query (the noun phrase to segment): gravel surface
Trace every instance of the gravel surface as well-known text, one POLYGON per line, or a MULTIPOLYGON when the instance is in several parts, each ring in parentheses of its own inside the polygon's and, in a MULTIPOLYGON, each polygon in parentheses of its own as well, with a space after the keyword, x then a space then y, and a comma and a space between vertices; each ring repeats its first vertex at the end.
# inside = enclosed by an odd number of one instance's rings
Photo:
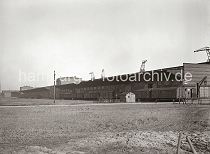
MULTIPOLYGON (((72 154, 95 153, 114 154, 129 153, 133 154, 142 153, 175 153, 179 132, 183 133, 182 138, 181 153, 190 153, 189 146, 186 141, 186 136, 190 137, 195 148, 200 153, 210 153, 210 106, 203 105, 163 104, 131 104, 89 105, 70 106, 44 106, 0 107, 0 153, 5 154, 9 153, 20 154, 30 153, 32 154, 39 153, 43 154, 64 153, 72 154)), ((80 104, 84 104, 81 100, 80 104)), ((69 101, 70 105, 73 102, 69 101)), ((24 100, 24 103, 28 102, 24 100)))
MULTIPOLYGON (((15 98, 1 98, 0 96, 0 106, 25 106, 42 105, 55 105, 53 99, 31 99, 17 98, 13 97, 15 98)), ((87 104, 98 103, 95 101, 88 101, 72 100, 56 100, 56 105, 72 105, 83 104, 87 104)))

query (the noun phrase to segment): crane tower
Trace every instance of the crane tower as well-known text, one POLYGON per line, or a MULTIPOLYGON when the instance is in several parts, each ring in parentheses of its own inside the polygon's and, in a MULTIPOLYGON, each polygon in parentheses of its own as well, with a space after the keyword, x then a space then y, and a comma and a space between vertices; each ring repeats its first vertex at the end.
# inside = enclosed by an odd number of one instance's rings
POLYGON ((207 54, 207 58, 208 56, 207 62, 210 62, 210 47, 203 47, 203 48, 196 50, 193 52, 198 52, 205 51, 207 54))
POLYGON ((145 72, 145 65, 147 61, 148 60, 143 60, 141 65, 140 70, 141 73, 145 72))
POLYGON ((91 75, 91 79, 92 81, 96 79, 95 78, 94 72, 90 72, 89 74, 91 75))
POLYGON ((105 78, 105 73, 104 69, 102 69, 101 78, 105 78))

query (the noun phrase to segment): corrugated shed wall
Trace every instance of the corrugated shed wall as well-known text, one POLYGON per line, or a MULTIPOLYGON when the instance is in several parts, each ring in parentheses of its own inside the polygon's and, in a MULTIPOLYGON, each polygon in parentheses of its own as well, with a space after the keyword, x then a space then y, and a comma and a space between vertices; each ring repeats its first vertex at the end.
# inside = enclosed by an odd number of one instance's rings
POLYGON ((199 83, 206 75, 207 77, 207 85, 202 85, 200 91, 200 97, 203 98, 210 98, 210 63, 204 64, 192 64, 184 63, 184 74, 186 74, 188 72, 192 74, 192 80, 188 82, 187 82, 186 86, 189 87, 191 86, 192 87, 196 88, 196 83, 199 83))
POLYGON ((188 72, 192 74, 192 81, 189 81, 188 84, 189 85, 195 86, 196 84, 197 83, 201 81, 204 76, 207 76, 207 85, 210 86, 210 63, 208 64, 192 64, 184 63, 184 73, 186 74, 188 72))

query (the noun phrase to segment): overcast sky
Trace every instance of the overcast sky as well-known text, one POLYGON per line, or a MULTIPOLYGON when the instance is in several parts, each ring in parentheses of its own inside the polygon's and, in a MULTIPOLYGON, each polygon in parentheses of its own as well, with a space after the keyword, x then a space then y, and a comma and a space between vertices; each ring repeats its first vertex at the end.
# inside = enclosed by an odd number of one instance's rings
POLYGON ((27 85, 39 87, 37 86, 53 85, 53 70, 56 70, 57 77, 64 76, 77 76, 86 79, 90 78, 89 72, 94 72, 96 77, 100 77, 101 71, 104 67, 106 76, 135 72, 139 71, 142 59, 147 59, 146 70, 182 65, 185 62, 199 62, 206 61, 207 57, 205 53, 193 53, 193 50, 210 45, 210 5, 209 0, 0 0, 0 78, 3 89, 19 89, 19 86, 27 85))

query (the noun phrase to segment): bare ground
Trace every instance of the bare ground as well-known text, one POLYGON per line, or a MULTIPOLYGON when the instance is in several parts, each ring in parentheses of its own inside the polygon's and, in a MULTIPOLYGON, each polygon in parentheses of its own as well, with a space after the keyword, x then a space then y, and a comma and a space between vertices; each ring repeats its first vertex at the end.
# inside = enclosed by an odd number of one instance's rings
MULTIPOLYGON (((133 154, 146 153, 175 153, 179 132, 183 132, 182 141, 182 153, 191 153, 185 137, 190 135, 190 137, 196 149, 199 153, 210 153, 210 106, 202 105, 165 104, 131 104, 89 105, 86 101, 85 105, 71 106, 40 106, 0 107, 0 153, 16 153, 20 154, 29 153, 57 153, 80 154, 87 153, 114 154, 129 153, 133 154)), ((10 105, 19 101, 27 105, 27 100, 21 100, 11 101, 10 105)), ((79 101, 65 101, 64 104, 75 104, 79 101)), ((47 100, 37 100, 38 104, 46 104, 47 100)), ((36 100, 28 100, 30 102, 35 102, 32 105, 36 104, 36 100)), ((63 102, 56 102, 59 104, 63 104, 63 102)), ((84 104, 81 100, 79 103, 84 104)))

